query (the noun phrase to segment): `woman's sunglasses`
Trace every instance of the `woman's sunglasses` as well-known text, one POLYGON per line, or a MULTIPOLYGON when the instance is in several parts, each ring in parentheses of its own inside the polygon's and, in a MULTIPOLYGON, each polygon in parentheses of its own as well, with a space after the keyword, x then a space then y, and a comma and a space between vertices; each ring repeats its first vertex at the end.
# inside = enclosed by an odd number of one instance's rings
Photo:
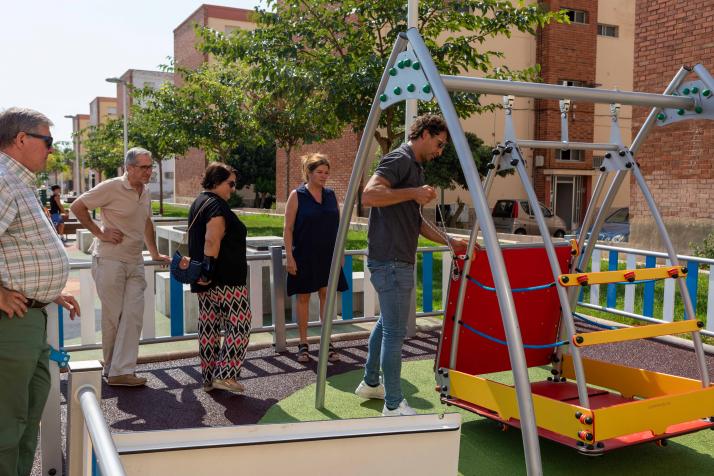
POLYGON ((45 144, 48 149, 52 148, 53 142, 53 137, 29 132, 25 132, 27 135, 36 138, 43 140, 45 144))

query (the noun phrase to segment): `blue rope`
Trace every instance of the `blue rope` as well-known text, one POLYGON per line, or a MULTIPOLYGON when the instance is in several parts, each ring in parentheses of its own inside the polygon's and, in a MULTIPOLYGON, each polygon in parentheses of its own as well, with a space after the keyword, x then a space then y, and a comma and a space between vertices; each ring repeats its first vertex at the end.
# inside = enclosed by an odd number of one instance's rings
POLYGON ((605 329, 610 330, 614 330, 619 328, 611 326, 610 326, 593 321, 584 317, 584 316, 577 313, 573 312, 573 316, 578 319, 588 324, 592 325, 596 327, 605 329))
MULTIPOLYGON (((474 333, 486 339, 498 344, 507 346, 508 345, 506 341, 495 338, 479 331, 467 324, 462 321, 458 321, 462 326, 474 333)), ((564 345, 568 343, 568 341, 559 341, 552 344, 544 344, 540 345, 528 344, 523 344, 523 347, 527 349, 541 349, 557 347, 564 345)))
MULTIPOLYGON (((554 282, 543 285, 540 285, 531 287, 519 288, 513 288, 511 292, 526 292, 540 290, 549 288, 555 286, 555 282, 554 282)), ((472 277, 467 275, 467 278, 472 282, 483 289, 487 291, 495 291, 495 288, 487 286, 481 283, 472 277)))

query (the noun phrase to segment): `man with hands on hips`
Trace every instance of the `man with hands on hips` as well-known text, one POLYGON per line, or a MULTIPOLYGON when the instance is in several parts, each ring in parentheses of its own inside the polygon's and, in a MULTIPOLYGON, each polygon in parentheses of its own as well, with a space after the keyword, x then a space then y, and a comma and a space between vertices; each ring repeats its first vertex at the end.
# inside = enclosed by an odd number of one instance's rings
POLYGON ((40 420, 50 388, 49 359, 49 346, 47 342, 47 314, 45 307, 53 302, 69 310, 70 318, 79 315, 80 307, 72 295, 62 294, 69 274, 69 260, 61 241, 35 193, 36 174, 45 168, 48 156, 52 151, 51 121, 44 115, 31 109, 10 108, 0 113, 0 383, 0 475, 29 475, 32 469, 40 420))

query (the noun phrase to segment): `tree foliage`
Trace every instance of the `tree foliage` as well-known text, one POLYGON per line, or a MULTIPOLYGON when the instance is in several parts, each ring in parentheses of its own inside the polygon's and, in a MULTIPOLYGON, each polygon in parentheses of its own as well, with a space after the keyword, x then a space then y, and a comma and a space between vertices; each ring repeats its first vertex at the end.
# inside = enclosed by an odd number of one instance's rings
MULTIPOLYGON (((407 1, 402 0, 267 0, 267 9, 257 9, 255 17, 258 26, 252 31, 237 31, 228 36, 208 29, 203 30, 204 49, 227 62, 244 61, 264 84, 276 88, 296 86, 295 77, 319 95, 321 109, 325 115, 334 116, 341 125, 349 125, 356 131, 361 131, 365 123, 386 62, 398 34, 406 30, 407 1), (291 74, 274 74, 283 67, 290 70, 291 74)), ((551 21, 565 21, 561 13, 542 11, 538 5, 506 0, 422 0, 419 4, 419 29, 441 74, 459 74, 476 71, 490 77, 523 80, 536 80, 538 67, 516 70, 494 66, 494 60, 504 57, 502 52, 487 49, 483 46, 488 39, 498 36, 510 37, 513 31, 534 33, 537 28, 551 21)), ((402 131, 404 105, 400 103, 387 109, 382 116, 379 129, 375 136, 384 154, 402 131)), ((480 95, 454 92, 451 96, 458 114, 463 118, 482 111, 494 109, 498 105, 482 103, 480 95)), ((438 107, 435 103, 419 103, 419 113, 432 112, 438 107)))
POLYGON ((141 94, 153 121, 161 124, 161 131, 169 131, 173 144, 168 147, 186 150, 189 146, 201 149, 206 153, 207 160, 226 160, 234 149, 243 143, 261 141, 263 137, 258 131, 254 110, 254 100, 246 88, 247 79, 245 69, 236 64, 205 64, 195 70, 177 68, 175 73, 181 77, 183 84, 166 83, 156 90, 143 90, 141 94))
POLYGON ((90 126, 86 129, 76 133, 82 134, 83 138, 82 142, 84 149, 84 162, 86 167, 98 171, 105 177, 116 177, 117 169, 123 165, 123 122, 119 119, 110 119, 106 122, 95 126, 90 126))
POLYGON ((71 142, 59 141, 53 145, 53 152, 49 155, 45 169, 48 174, 53 174, 55 184, 59 182, 59 174, 71 171, 75 160, 75 154, 71 142))
POLYGON ((276 147, 274 143, 268 142, 258 146, 240 145, 226 162, 238 170, 237 179, 237 190, 252 184, 255 195, 252 206, 256 208, 269 208, 273 201, 276 193, 275 172, 275 161, 276 147))

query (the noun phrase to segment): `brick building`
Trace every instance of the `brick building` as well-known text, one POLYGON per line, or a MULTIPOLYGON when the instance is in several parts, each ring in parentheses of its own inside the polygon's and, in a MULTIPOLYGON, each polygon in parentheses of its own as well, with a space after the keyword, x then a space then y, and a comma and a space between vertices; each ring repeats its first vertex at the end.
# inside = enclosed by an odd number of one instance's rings
MULTIPOLYGON (((637 159, 678 252, 687 252, 690 242, 699 242, 714 229, 714 216, 711 205, 714 200, 714 130, 711 121, 687 121, 663 127, 655 127, 639 151, 637 159)), ((634 84, 636 90, 661 93, 681 66, 702 63, 710 72, 714 70, 714 45, 712 41, 714 14, 710 0, 638 0, 636 6, 637 22, 635 40, 637 55, 634 62, 634 84)), ((638 188, 631 185, 631 241, 639 247, 662 249, 658 234, 643 197, 638 188)), ((645 108, 636 108, 633 119, 633 133, 642 125, 648 112, 645 108)), ((687 80, 695 80, 697 75, 693 74, 687 80)))
MULTIPOLYGON (((176 66, 193 69, 212 61, 209 55, 199 52, 196 48, 197 37, 195 31, 196 25, 203 27, 209 27, 221 32, 228 33, 238 28, 250 30, 254 28, 254 23, 249 19, 254 11, 250 10, 204 4, 199 7, 174 30, 174 59, 176 66)), ((193 148, 189 150, 185 156, 177 159, 175 165, 175 193, 176 201, 192 201, 201 189, 200 183, 206 164, 205 155, 201 150, 193 148)), ((177 85, 181 85, 181 77, 177 74, 174 79, 177 85)), ((253 194, 249 191, 244 191, 248 196, 253 194)))

